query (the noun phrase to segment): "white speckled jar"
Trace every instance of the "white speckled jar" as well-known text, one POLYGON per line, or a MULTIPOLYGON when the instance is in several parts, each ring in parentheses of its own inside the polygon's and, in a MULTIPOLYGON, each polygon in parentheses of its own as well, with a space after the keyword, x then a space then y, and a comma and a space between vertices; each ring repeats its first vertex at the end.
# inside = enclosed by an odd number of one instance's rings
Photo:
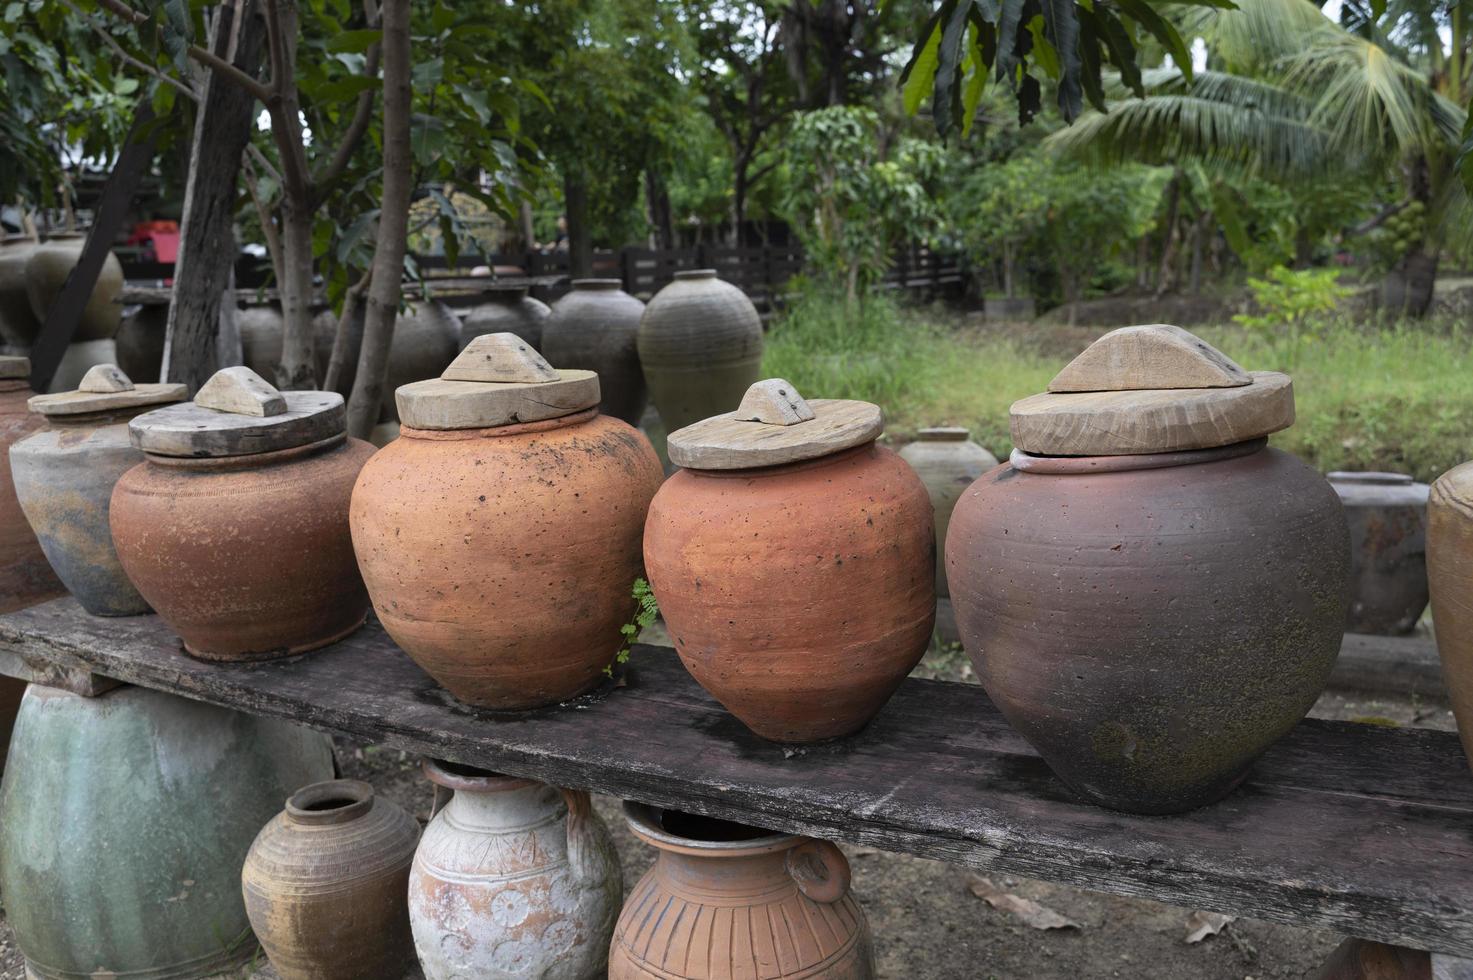
POLYGON ((455 794, 425 828, 410 872, 409 907, 416 951, 427 980, 588 980, 604 976, 615 921, 622 901, 620 864, 607 829, 591 808, 587 794, 450 763, 426 760, 423 769, 430 780, 455 794))

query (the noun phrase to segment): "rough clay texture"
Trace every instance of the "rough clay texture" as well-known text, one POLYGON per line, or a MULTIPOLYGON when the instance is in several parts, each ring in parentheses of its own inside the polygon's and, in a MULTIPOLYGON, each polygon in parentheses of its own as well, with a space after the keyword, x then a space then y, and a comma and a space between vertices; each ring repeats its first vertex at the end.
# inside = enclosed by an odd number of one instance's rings
POLYGON ((944 545, 952 513, 961 494, 981 475, 997 465, 997 459, 989 452, 971 440, 927 439, 923 435, 921 439, 903 447, 898 453, 919 475, 926 487, 932 504, 937 546, 936 589, 938 597, 947 597, 951 594, 945 572, 944 545))
POLYGON ((416 949, 426 980, 582 980, 602 976, 622 895, 619 861, 607 828, 591 809, 587 793, 567 791, 573 814, 560 790, 536 782, 491 777, 485 790, 460 788, 425 829, 411 872, 408 902, 416 949))
POLYGON ((999 466, 965 492, 954 513, 947 543, 948 570, 960 632, 981 683, 1010 724, 1035 747, 1064 782, 1086 798, 1108 807, 1139 813, 1176 813, 1212 802, 1234 787, 1259 755, 1301 719, 1323 689, 1340 646, 1348 589, 1349 543, 1341 505, 1323 477, 1288 453, 1265 449, 1235 457, 1164 468, 1058 474, 999 466))
POLYGON ((1329 474, 1330 481, 1343 503, 1351 536, 1351 597, 1346 627, 1349 632, 1389 635, 1407 635, 1414 630, 1429 600, 1426 560, 1426 543, 1428 486, 1405 477, 1403 482, 1378 482, 1377 477, 1392 478, 1394 474, 1329 474))
POLYGON ((343 637, 363 623, 369 603, 354 558, 348 524, 348 506, 354 480, 374 449, 358 439, 244 457, 191 460, 153 457, 122 475, 111 500, 111 526, 118 555, 129 578, 166 623, 179 633, 190 653, 206 659, 234 661, 270 659, 311 650, 343 637))
POLYGON ((811 742, 853 733, 873 717, 924 653, 935 621, 934 542, 929 498, 918 476, 897 454, 871 444, 814 461, 748 471, 679 471, 664 484, 650 508, 644 543, 645 565, 676 649, 695 679, 755 733, 778 742, 811 742))
POLYGON ((1441 476, 1431 487, 1428 518, 1427 561, 1433 618, 1437 625, 1436 638, 1450 697, 1465 751, 1473 764, 1473 462, 1459 465, 1441 476))
POLYGON ((364 467, 352 497, 352 539, 377 615, 396 642, 451 694, 472 705, 509 709, 531 708, 563 701, 596 685, 624 641, 620 629, 634 614, 633 581, 641 574, 640 545, 646 511, 664 473, 648 440, 623 422, 589 411, 554 420, 484 429, 434 431, 406 428, 364 467))
MULTIPOLYGON (((7 612, 64 594, 65 590, 53 571, 36 536, 27 520, 17 496, 11 466, 0 464, 0 612, 7 612)), ((8 458, 10 448, 18 441, 45 427, 44 418, 28 411, 27 400, 33 394, 26 381, 0 381, 0 454, 8 458)))
POLYGON ((637 347, 637 336, 645 304, 613 285, 581 285, 575 280, 573 290, 553 304, 551 314, 543 326, 541 352, 555 368, 592 370, 598 374, 602 395, 599 411, 636 426, 645 408, 647 392, 637 347))

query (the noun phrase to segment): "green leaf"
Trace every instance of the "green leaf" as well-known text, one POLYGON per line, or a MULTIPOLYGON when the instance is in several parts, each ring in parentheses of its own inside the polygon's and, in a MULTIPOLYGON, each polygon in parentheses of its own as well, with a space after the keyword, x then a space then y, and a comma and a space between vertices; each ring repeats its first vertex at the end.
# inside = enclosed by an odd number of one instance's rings
POLYGON ((941 35, 940 22, 941 11, 938 11, 926 25, 912 57, 903 69, 900 81, 904 108, 908 114, 914 115, 933 89, 941 35))
POLYGON ((991 23, 981 22, 974 12, 971 28, 972 43, 969 55, 970 70, 962 96, 962 131, 964 137, 969 135, 975 121, 977 108, 985 91, 986 85, 991 72, 990 58, 995 55, 995 28, 991 23))
POLYGON ((372 209, 361 214, 343 233, 339 238, 335 252, 337 260, 341 263, 348 264, 350 255, 363 239, 375 226, 380 213, 380 209, 372 209))
POLYGON ((1080 78, 1084 93, 1093 108, 1100 113, 1109 112, 1101 79, 1102 65, 1100 56, 1102 43, 1098 35, 1098 23, 1091 10, 1081 5, 1079 54, 1081 59, 1080 78))
POLYGON ((1128 30, 1108 7, 1102 6, 1096 8, 1087 15, 1094 23, 1096 35, 1104 41, 1109 55, 1108 59, 1120 74, 1122 82, 1139 98, 1146 97, 1133 38, 1128 30))
POLYGON ((937 56, 937 66, 932 105, 933 118, 943 138, 953 125, 961 126, 961 100, 958 84, 961 80, 961 51, 963 42, 966 38, 970 3, 963 3, 958 0, 947 0, 942 9, 946 16, 937 56))
MULTIPOLYGON (((1040 0, 1047 38, 1055 54, 1055 71, 1050 74, 1059 80, 1058 104, 1066 121, 1072 123, 1082 110, 1081 61, 1079 50, 1079 22, 1076 12, 1075 0, 1040 0)), ((1041 51, 1045 46, 1038 45, 1036 49, 1041 51)))
POLYGON ((1186 81, 1191 82, 1193 66, 1190 53, 1176 29, 1171 23, 1163 18, 1153 9, 1146 0, 1116 0, 1122 11, 1159 41, 1172 57, 1177 67, 1186 81))
POLYGON ((1047 35, 1044 18, 1041 14, 1033 16, 1025 26, 1033 38, 1033 57, 1036 64, 1044 70, 1049 77, 1058 80, 1060 76, 1060 60, 1058 52, 1047 35))
POLYGON ((5 22, 10 23, 17 23, 24 16, 25 10, 24 4, 17 2, 11 2, 6 7, 4 17, 5 22))
POLYGON ((349 52, 362 53, 367 51, 372 45, 381 41, 382 35, 381 29, 354 29, 340 32, 327 40, 326 50, 330 52, 349 52))

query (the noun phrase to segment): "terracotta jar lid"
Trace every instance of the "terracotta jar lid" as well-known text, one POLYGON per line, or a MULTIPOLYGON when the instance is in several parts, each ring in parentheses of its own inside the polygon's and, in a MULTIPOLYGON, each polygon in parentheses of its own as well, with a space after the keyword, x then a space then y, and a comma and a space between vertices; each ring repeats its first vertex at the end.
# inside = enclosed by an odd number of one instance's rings
POLYGON ((398 388, 395 397, 401 423, 414 428, 438 430, 490 428, 558 418, 596 407, 600 401, 599 377, 594 371, 553 368, 532 346, 512 332, 484 334, 473 338, 439 378, 415 382, 398 388))
POLYGON ((37 395, 27 400, 29 409, 51 418, 64 418, 107 412, 120 412, 139 409, 148 406, 179 402, 188 397, 185 384, 163 383, 135 385, 119 367, 109 364, 99 364, 89 369, 75 391, 37 395))
POLYGON ((6 380, 25 379, 29 377, 31 369, 29 358, 24 356, 0 356, 0 380, 6 380))
POLYGON ((346 434, 346 417, 343 396, 331 391, 279 391, 250 369, 241 366, 222 369, 200 388, 193 402, 167 406, 136 417, 129 423, 130 439, 143 452, 161 456, 202 458, 245 456, 306 446, 346 434))
POLYGON ((1195 335, 1172 325, 1122 327, 1105 335, 1080 354, 1051 381, 1048 392, 1024 398, 1010 406, 1012 438, 1017 448, 1034 455, 1083 456, 1129 455, 1204 449, 1248 441, 1288 427, 1295 421, 1291 378, 1278 372, 1248 372, 1195 335))
POLYGON ((883 414, 879 406, 864 401, 821 399, 806 401, 791 383, 779 378, 756 382, 746 392, 737 410, 700 421, 669 435, 668 450, 672 463, 691 469, 724 470, 771 466, 818 458, 873 441, 884 431, 883 414))

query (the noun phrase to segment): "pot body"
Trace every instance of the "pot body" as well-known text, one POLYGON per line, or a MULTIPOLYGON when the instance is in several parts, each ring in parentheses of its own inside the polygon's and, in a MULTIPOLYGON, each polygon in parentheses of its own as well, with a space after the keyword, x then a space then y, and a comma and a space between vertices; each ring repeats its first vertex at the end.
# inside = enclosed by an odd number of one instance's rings
POLYGON ((606 827, 592 810, 586 792, 560 790, 531 781, 500 778, 490 788, 460 788, 425 829, 413 863, 409 886, 409 904, 415 947, 426 980, 591 980, 603 977, 622 889, 619 861, 606 827))
MULTIPOLYGON (((0 613, 9 612, 65 594, 65 589, 56 576, 20 504, 10 465, 0 466, 0 613)), ((0 380, 0 451, 7 456, 14 444, 46 427, 42 415, 29 412, 26 402, 33 393, 25 381, 0 380)))
POLYGON ((331 746, 327 737, 278 720, 254 717, 136 687, 123 687, 91 699, 56 689, 31 686, 15 728, 13 755, 0 790, 0 886, 17 945, 26 956, 28 975, 49 980, 117 976, 154 980, 213 976, 252 957, 256 948, 241 898, 238 875, 252 838, 285 796, 299 786, 332 776, 331 746))
POLYGON ((644 303, 617 288, 580 288, 576 287, 552 305, 551 312, 543 327, 541 352, 555 368, 592 370, 598 373, 601 393, 600 411, 632 425, 638 424, 647 400, 646 384, 640 366, 637 339, 644 303))
POLYGON ((347 513, 354 480, 374 449, 367 442, 351 440, 251 456, 195 460, 154 457, 128 471, 118 481, 111 501, 110 522, 117 551, 127 576, 166 623, 179 634, 189 652, 204 659, 234 661, 270 659, 319 648, 354 631, 365 619, 369 602, 353 556, 347 513))
POLYGON ((1473 764, 1473 631, 1473 605, 1469 599, 1473 592, 1473 463, 1464 463, 1443 474, 1431 487, 1428 514, 1427 562, 1435 635, 1444 675, 1465 751, 1473 764))
POLYGON ((284 325, 282 311, 276 305, 256 305, 238 309, 235 314, 236 324, 241 341, 244 364, 270 383, 275 383, 283 352, 284 338, 284 325))
POLYGON ((168 305, 146 305, 140 307, 132 314, 123 318, 114 340, 118 367, 136 384, 159 382, 165 343, 168 305))
MULTIPOLYGON (((655 866, 634 886, 616 927, 609 960, 608 980, 729 980, 740 977, 802 977, 817 980, 866 980, 875 976, 871 935, 864 913, 848 889, 849 869, 843 854, 831 843, 784 835, 716 842, 642 832, 631 815, 637 834, 660 850, 655 866)), ((631 813, 658 811, 626 804, 631 813)))
POLYGON ((436 301, 409 304, 408 312, 397 317, 389 354, 389 363, 383 408, 384 418, 398 420, 394 393, 398 387, 417 381, 438 377, 454 359, 459 350, 460 322, 445 304, 436 301))
POLYGON ((639 548, 646 510, 664 474, 648 441, 629 425, 590 411, 560 419, 497 428, 435 431, 406 427, 365 466, 353 492, 351 521, 354 548, 378 616, 393 639, 440 684, 464 702, 490 708, 523 709, 557 703, 596 686, 624 641, 619 627, 630 620, 635 604, 631 589, 641 567, 639 548))
POLYGON ((898 454, 917 472, 926 487, 932 505, 937 546, 936 575, 936 589, 938 597, 950 597, 945 567, 944 545, 952 513, 963 491, 985 472, 997 465, 997 460, 991 453, 972 441, 963 438, 952 440, 918 440, 903 447, 898 454))
POLYGON ((1351 599, 1346 627, 1348 631, 1402 636, 1413 631, 1428 601, 1426 538, 1428 487, 1398 473, 1329 473, 1329 480, 1344 505, 1351 541, 1351 599))
POLYGON ((980 478, 958 502, 947 538, 947 563, 959 629, 980 681, 1005 717, 1076 793, 1109 808, 1145 813, 1178 812, 1213 802, 1235 787, 1258 756, 1299 721, 1321 693, 1339 649, 1347 602, 1349 547, 1343 509, 1324 478, 1291 455, 1262 447, 1262 440, 1216 450, 1150 456, 1043 458, 1019 455, 980 478))
POLYGON ((109 512, 113 489, 121 475, 145 460, 142 452, 131 445, 128 433, 127 414, 56 425, 36 433, 10 447, 10 466, 19 502, 51 565, 65 586, 92 615, 137 615, 151 609, 124 572, 113 543, 109 512))
POLYGON ((420 831, 415 819, 392 802, 375 796, 368 785, 344 779, 302 789, 258 834, 247 855, 241 877, 245 906, 252 926, 274 969, 285 980, 399 980, 414 966, 414 955, 406 898, 410 868, 420 831), (361 789, 352 800, 334 800, 338 787, 361 789), (314 809, 300 809, 293 805, 307 794, 315 794, 314 809))
POLYGON ((645 567, 678 653, 695 679, 742 722, 762 737, 781 742, 810 742, 851 734, 872 719, 925 652, 935 620, 934 543, 930 503, 919 477, 895 454, 872 443, 816 460, 760 469, 721 471, 680 470, 663 485, 650 507, 644 541, 645 567))
POLYGON ((659 291, 650 301, 643 314, 638 335, 639 358, 648 389, 668 433, 701 420, 736 409, 749 386, 761 379, 763 340, 761 320, 753 304, 740 289, 713 276, 677 279, 659 291))
POLYGON ((462 350, 475 337, 490 333, 509 332, 515 334, 535 349, 541 351, 544 323, 552 312, 546 304, 519 291, 491 293, 487 294, 484 301, 475 307, 461 323, 458 347, 462 350))
MULTIPOLYGON (((81 234, 57 236, 37 246, 26 262, 26 288, 31 310, 38 324, 44 323, 51 306, 65 284, 67 277, 79 260, 87 238, 81 234)), ((123 287, 124 278, 121 262, 109 251, 72 339, 74 343, 112 338, 121 321, 121 307, 116 301, 123 287)))
POLYGON ((67 346, 48 387, 49 394, 76 390, 87 373, 93 366, 115 364, 117 360, 115 340, 109 338, 75 342, 67 346))
POLYGON ((28 348, 38 335, 41 325, 32 311, 26 288, 26 264, 38 246, 37 242, 26 237, 15 237, 0 240, 0 340, 14 348, 28 348))

